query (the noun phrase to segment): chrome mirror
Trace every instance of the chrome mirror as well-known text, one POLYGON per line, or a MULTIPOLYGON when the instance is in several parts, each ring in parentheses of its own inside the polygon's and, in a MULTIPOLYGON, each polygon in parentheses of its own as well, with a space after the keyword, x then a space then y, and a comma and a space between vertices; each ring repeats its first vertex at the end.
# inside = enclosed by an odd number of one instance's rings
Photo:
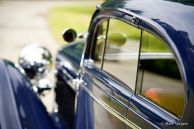
POLYGON ((22 67, 29 78, 32 79, 39 80, 45 77, 48 72, 50 71, 52 63, 52 57, 50 52, 47 48, 37 45, 30 45, 25 47, 24 47, 19 57, 19 63, 21 67, 22 67))

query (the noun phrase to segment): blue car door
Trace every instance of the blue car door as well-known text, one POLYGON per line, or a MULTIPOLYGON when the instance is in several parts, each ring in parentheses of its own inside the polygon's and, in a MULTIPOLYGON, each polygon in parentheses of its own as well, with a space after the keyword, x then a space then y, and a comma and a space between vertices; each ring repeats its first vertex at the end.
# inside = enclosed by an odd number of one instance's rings
POLYGON ((79 89, 79 94, 77 108, 77 113, 76 124, 77 128, 81 127, 88 129, 105 129, 109 128, 124 129, 128 127, 131 128, 139 128, 139 126, 131 121, 127 118, 127 112, 129 109, 130 101, 134 93, 135 88, 137 68, 138 56, 140 41, 141 30, 138 29, 124 22, 124 21, 113 18, 107 17, 101 20, 97 20, 93 27, 94 32, 92 42, 87 43, 86 52, 89 56, 85 56, 85 57, 81 71, 80 76, 81 83, 79 89), (129 32, 132 30, 137 34, 137 38, 130 38, 134 34, 129 32), (90 48, 87 47, 90 46, 90 48))

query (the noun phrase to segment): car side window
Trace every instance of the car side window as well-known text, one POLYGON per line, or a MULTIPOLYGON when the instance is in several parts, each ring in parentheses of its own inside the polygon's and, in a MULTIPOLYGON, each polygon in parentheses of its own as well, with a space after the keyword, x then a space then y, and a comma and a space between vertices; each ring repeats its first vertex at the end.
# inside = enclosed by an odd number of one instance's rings
POLYGON ((111 75, 115 77, 124 83, 128 86, 133 90, 135 90, 136 76, 137 72, 138 56, 139 51, 140 41, 141 30, 138 29, 128 24, 123 21, 116 19, 110 19, 109 22, 109 28, 107 36, 107 41, 106 39, 104 58, 103 63, 103 67, 102 69, 111 75))
POLYGON ((140 84, 140 94, 160 106, 166 109, 175 115, 180 117, 183 113, 184 107, 184 99, 185 95, 184 84, 181 78, 181 76, 177 63, 173 54, 170 50, 166 43, 161 40, 155 36, 147 32, 143 31, 142 36, 142 41, 139 65, 138 79, 142 81, 138 82, 139 86, 140 84))

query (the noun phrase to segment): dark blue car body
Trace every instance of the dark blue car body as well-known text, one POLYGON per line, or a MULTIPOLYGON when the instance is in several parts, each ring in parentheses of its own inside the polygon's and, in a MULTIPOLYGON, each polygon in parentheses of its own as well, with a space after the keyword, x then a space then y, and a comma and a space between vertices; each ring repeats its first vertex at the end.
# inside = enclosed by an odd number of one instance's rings
MULTIPOLYGON (((193 1, 177 1, 164 0, 154 1, 124 0, 120 1, 110 0, 97 7, 97 9, 92 18, 86 41, 79 41, 64 47, 58 52, 57 63, 58 79, 67 87, 71 87, 75 93, 75 104, 70 104, 76 107, 74 117, 74 128, 83 128, 87 129, 102 128, 193 128, 194 126, 193 106, 194 92, 194 86, 193 88, 194 80, 193 76, 194 70, 193 66, 194 50, 194 12, 193 1), (147 31, 159 37, 166 42, 171 51, 175 55, 184 84, 185 99, 183 115, 180 117, 175 117, 157 106, 151 105, 138 94, 125 89, 117 78, 111 77, 107 73, 95 67, 90 54, 93 52, 92 48, 95 38, 96 28, 100 21, 111 18, 120 19, 142 30, 147 31), (112 104, 108 103, 102 96, 106 97, 111 100, 114 100, 112 104), (110 120, 109 122, 103 117, 106 113, 110 120), (117 121, 117 122, 108 123, 113 120, 117 121), (99 113, 101 117, 97 116, 99 113)), ((64 96, 64 98, 69 96, 64 96)))
MULTIPOLYGON (((88 30, 88 34, 86 39, 82 39, 66 46, 60 49, 57 54, 56 61, 56 99, 59 109, 59 115, 66 125, 67 128, 82 129, 92 129, 115 128, 127 129, 132 128, 194 128, 194 59, 194 2, 187 0, 178 1, 170 0, 158 0, 154 1, 148 0, 110 0, 97 7, 88 30), (146 99, 136 92, 137 88, 133 91, 120 81, 117 77, 113 76, 99 68, 95 67, 93 58, 90 56, 94 52, 92 48, 96 37, 96 28, 101 21, 112 18, 121 20, 143 31, 149 32, 163 40, 170 49, 175 57, 184 85, 184 102, 182 115, 178 117, 171 112, 146 99)), ((64 128, 53 121, 36 95, 31 89, 31 85, 28 80, 14 64, 4 60, 0 62, 0 129, 12 129, 16 128, 39 129, 47 129, 64 128)), ((180 105, 174 105, 175 107, 180 105)))
POLYGON ((60 128, 61 125, 57 126, 53 120, 51 118, 39 98, 38 98, 36 93, 32 90, 30 81, 29 80, 23 73, 21 73, 20 69, 16 67, 13 63, 10 62, 5 60, 1 60, 0 63, 0 95, 0 128, 3 129, 25 129, 23 128, 30 129, 49 129, 60 128))

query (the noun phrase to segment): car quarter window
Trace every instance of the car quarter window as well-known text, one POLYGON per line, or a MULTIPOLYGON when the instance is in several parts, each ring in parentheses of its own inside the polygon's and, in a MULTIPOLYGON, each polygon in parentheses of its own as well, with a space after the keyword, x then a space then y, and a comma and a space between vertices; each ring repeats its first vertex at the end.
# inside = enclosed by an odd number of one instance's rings
POLYGON ((141 81, 137 83, 140 84, 140 94, 150 100, 162 107, 166 109, 177 116, 182 116, 184 108, 184 100, 185 93, 184 88, 184 84, 181 78, 181 75, 176 61, 175 58, 166 43, 161 40, 155 36, 147 32, 143 31, 142 36, 142 41, 139 65, 138 76, 139 80, 141 80, 141 81))
MULTIPOLYGON (((101 36, 105 36, 103 29, 102 29, 104 25, 105 24, 99 25, 99 33, 97 37, 98 41, 97 39, 96 53, 102 53, 102 47, 104 50, 102 69, 110 75, 115 77, 127 85, 133 90, 135 89, 136 77, 137 72, 138 56, 139 51, 140 41, 141 30, 134 27, 128 24, 123 21, 116 19, 109 19, 108 30, 106 36, 107 34, 107 38, 105 41, 103 37, 101 36), (106 45, 105 43, 106 40, 106 45)), ((102 58, 98 56, 98 59, 96 59, 96 63, 97 62, 102 58)), ((99 54, 97 55, 101 55, 103 54, 99 54)))

